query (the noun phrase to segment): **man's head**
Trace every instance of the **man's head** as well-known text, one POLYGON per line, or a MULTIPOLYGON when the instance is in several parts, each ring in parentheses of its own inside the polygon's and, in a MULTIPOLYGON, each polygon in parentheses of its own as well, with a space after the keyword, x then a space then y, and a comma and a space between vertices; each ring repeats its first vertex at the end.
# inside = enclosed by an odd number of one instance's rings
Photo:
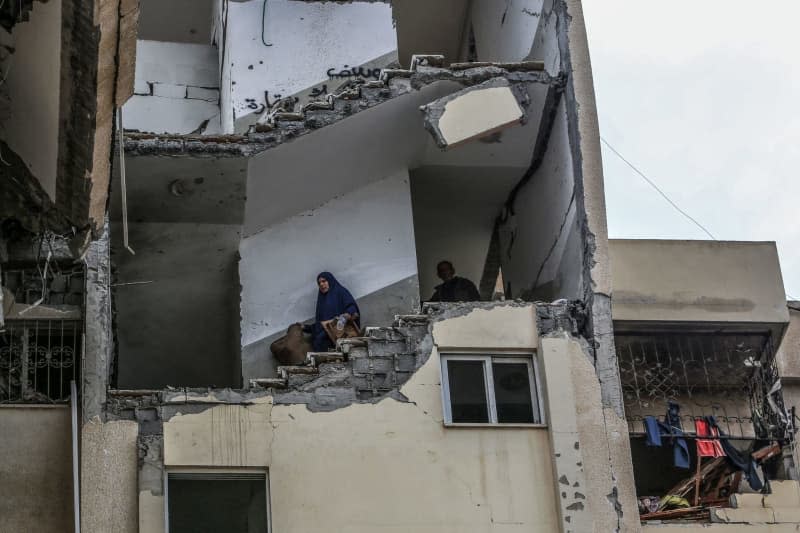
POLYGON ((454 277, 455 273, 454 267, 450 261, 444 260, 437 263, 437 274, 440 279, 446 282, 450 280, 454 277))

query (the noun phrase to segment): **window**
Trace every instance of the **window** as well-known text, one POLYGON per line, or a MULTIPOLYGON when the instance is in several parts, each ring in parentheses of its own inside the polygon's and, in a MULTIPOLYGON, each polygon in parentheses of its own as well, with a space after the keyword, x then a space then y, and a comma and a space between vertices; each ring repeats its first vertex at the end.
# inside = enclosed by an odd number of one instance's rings
POLYGON ((538 386, 536 380, 535 361, 531 354, 465 355, 442 355, 442 386, 445 423, 452 424, 539 424, 543 422, 539 407, 538 386))
POLYGON ((168 533, 208 533, 224 531, 228 533, 269 533, 269 492, 266 472, 240 471, 224 471, 214 471, 200 472, 168 471, 166 482, 166 521, 168 533))

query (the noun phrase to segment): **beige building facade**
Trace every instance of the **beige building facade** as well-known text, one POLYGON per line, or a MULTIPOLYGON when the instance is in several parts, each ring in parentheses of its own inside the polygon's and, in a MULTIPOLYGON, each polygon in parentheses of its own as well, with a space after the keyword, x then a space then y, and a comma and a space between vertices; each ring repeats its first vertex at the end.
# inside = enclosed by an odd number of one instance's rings
MULTIPOLYGON (((65 8, 62 2, 24 2, 0 9, 0 25, 22 43, 41 25, 61 23, 60 51, 40 52, 61 69, 60 86, 38 86, 69 120, 37 152, 27 129, 2 136, 4 156, 45 172, 0 199, 0 444, 0 533, 26 531, 155 533, 478 532, 784 532, 800 528, 794 425, 800 375, 797 303, 786 302, 775 243, 607 239, 600 141, 589 54, 580 0, 331 2, 307 0, 96 1, 65 8), (350 290, 360 309, 362 331, 287 365, 271 346, 294 324, 316 322, 317 273, 330 271, 350 290), (481 295, 472 301, 432 301, 443 259, 481 295), (96 86, 82 101, 67 78, 83 47, 95 50, 87 76, 96 86), (725 446, 727 458, 698 458, 697 422, 712 420, 722 430, 709 440, 725 446), (76 42, 78 24, 96 27, 92 43, 76 42), (89 147, 77 147, 71 134, 81 127, 94 139, 89 147), (96 113, 84 124, 74 103, 83 101, 96 113), (761 490, 741 474, 752 462, 761 490), (91 177, 84 188, 66 178, 91 177)), ((14 107, 26 80, 14 78, 0 89, 14 107)))

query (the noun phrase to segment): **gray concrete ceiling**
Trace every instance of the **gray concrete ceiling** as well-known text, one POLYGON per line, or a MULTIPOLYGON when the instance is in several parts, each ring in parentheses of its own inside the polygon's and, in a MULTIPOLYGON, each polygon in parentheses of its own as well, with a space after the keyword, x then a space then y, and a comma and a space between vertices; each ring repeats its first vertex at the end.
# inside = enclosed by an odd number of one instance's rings
POLYGON ((212 36, 213 0, 140 0, 140 8, 138 38, 146 40, 210 44, 212 36))
POLYGON ((462 167, 526 169, 529 165, 540 122, 546 89, 546 85, 530 84, 529 91, 531 101, 528 120, 524 125, 508 128, 490 142, 474 141, 445 152, 440 150, 424 127, 419 106, 460 89, 461 85, 451 82, 438 82, 420 90, 400 97, 262 153, 251 159, 248 171, 247 205, 244 234, 249 235, 300 212, 314 208, 336 196, 404 170, 427 166, 453 166, 462 167))
MULTIPOLYGON (((184 222, 226 224, 241 224, 243 220, 246 174, 246 158, 218 158, 137 156, 125 158, 129 222, 184 222)), ((121 220, 121 189, 119 171, 119 161, 115 158, 110 215, 111 221, 121 220)))

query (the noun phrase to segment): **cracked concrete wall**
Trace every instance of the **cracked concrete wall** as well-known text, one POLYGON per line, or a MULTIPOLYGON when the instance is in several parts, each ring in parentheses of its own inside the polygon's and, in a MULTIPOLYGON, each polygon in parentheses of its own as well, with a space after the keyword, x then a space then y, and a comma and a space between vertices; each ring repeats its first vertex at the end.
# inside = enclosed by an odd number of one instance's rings
MULTIPOLYGON (((439 349, 427 344, 430 356, 399 391, 402 396, 373 403, 356 403, 327 412, 312 412, 304 405, 274 404, 270 396, 251 399, 249 405, 205 405, 199 411, 188 405, 170 407, 174 414, 164 421, 164 460, 166 467, 257 467, 269 469, 273 528, 277 531, 296 532, 337 529, 365 532, 388 530, 435 532, 446 530, 551 532, 558 529, 557 503, 547 428, 447 428, 443 427, 439 349), (301 501, 314 503, 306 506, 297 505, 301 501)), ((487 304, 476 310, 458 305, 437 310, 432 340, 451 349, 474 347, 501 349, 534 349, 538 342, 535 309, 532 304, 487 304)), ((140 529, 141 533, 160 532, 163 526, 151 521, 152 529, 140 529)), ((153 503, 148 495, 143 504, 153 503)))
POLYGON ((495 0, 473 0, 470 4, 470 23, 473 28, 478 61, 518 61, 541 58, 530 56, 540 19, 543 0, 528 0, 505 2, 499 2, 495 0))
POLYGON ((219 98, 219 68, 216 48, 212 45, 138 40, 136 47, 137 54, 134 94, 123 108, 124 129, 145 132, 184 134, 195 133, 213 134, 221 132, 219 98))
POLYGON ((0 533, 34 532, 73 532, 73 496, 70 410, 68 406, 42 406, 2 405, 0 410, 0 447, 2 454, 0 461, 0 533))
MULTIPOLYGON (((520 189, 513 202, 513 213, 500 228, 502 270, 504 281, 511 286, 511 295, 529 300, 581 299, 583 295, 583 235, 580 230, 578 209, 575 200, 575 186, 572 155, 568 135, 567 112, 566 103, 562 97, 558 102, 548 144, 540 165, 527 184, 520 189)), ((540 129, 540 135, 548 134, 540 129)))
POLYGON ((559 485, 563 531, 586 532, 637 531, 639 526, 638 514, 627 510, 637 508, 626 420, 601 403, 601 387, 587 353, 591 351, 582 339, 571 338, 563 332, 555 332, 541 339, 541 355, 546 393, 552 446, 555 451, 554 466, 559 485))

